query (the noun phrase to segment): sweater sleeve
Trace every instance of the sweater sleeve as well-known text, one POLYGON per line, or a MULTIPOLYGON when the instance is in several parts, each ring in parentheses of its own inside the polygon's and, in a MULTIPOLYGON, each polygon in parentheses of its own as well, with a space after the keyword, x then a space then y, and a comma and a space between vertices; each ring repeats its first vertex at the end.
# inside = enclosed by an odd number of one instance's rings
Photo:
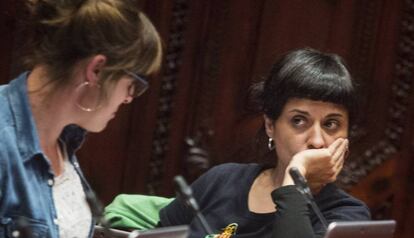
POLYGON ((310 213, 306 201, 297 189, 293 185, 281 187, 273 191, 271 195, 273 200, 276 205, 277 210, 273 229, 272 233, 272 237, 277 238, 281 237, 286 238, 315 238, 310 218, 310 213))
MULTIPOLYGON (((272 197, 277 209, 272 237, 277 238, 281 237, 286 238, 323 238, 326 231, 317 217, 310 209, 306 201, 300 192, 293 186, 285 186, 277 189, 272 192, 272 197)), ((332 184, 328 184, 319 194, 315 196, 315 201, 328 223, 336 221, 370 220, 370 215, 369 210, 363 202, 349 195, 332 184)))
POLYGON ((160 221, 158 225, 162 227, 169 226, 179 225, 190 224, 193 218, 193 215, 190 209, 182 203, 180 199, 174 199, 170 204, 163 208, 161 210, 159 214, 160 218, 160 221))

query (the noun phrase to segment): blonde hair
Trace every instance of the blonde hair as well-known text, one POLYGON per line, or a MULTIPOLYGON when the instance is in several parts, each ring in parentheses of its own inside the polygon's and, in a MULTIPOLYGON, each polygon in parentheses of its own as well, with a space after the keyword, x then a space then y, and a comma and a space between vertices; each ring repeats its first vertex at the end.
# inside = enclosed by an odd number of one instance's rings
POLYGON ((106 81, 110 79, 117 80, 124 74, 125 69, 139 74, 148 75, 159 69, 161 63, 162 49, 159 34, 146 16, 136 8, 137 3, 130 0, 28 0, 28 5, 31 10, 34 34, 30 43, 31 53, 26 56, 25 63, 30 68, 40 64, 45 65, 50 79, 58 86, 66 85, 70 79, 75 65, 82 60, 97 54, 105 55, 107 59, 101 78, 106 81))

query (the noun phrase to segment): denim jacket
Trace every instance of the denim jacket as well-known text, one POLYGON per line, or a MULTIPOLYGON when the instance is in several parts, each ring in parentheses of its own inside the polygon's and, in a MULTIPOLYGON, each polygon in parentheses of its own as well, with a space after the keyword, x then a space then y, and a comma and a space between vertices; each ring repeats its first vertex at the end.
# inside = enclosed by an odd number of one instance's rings
MULTIPOLYGON (((14 237, 20 233, 20 237, 25 237, 24 232, 30 231, 32 237, 59 237, 59 228, 57 220, 57 214, 53 199, 52 186, 54 182, 54 175, 49 161, 42 151, 28 99, 27 84, 28 71, 8 84, 0 86, 0 238, 7 237, 14 237)), ((62 132, 60 139, 66 143, 69 159, 80 177, 85 191, 90 189, 81 171, 74 153, 82 144, 85 134, 84 130, 74 125, 69 125, 62 132)), ((93 227, 91 223, 90 237, 93 227)))

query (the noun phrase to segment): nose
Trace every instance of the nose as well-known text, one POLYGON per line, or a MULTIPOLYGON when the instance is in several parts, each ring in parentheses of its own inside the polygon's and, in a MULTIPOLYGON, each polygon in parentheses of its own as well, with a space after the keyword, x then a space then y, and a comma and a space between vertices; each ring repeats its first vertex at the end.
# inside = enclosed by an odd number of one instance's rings
POLYGON ((314 125, 313 127, 309 129, 309 135, 307 143, 307 145, 309 149, 318 149, 327 147, 327 145, 326 140, 324 136, 324 132, 322 128, 318 125, 314 125))

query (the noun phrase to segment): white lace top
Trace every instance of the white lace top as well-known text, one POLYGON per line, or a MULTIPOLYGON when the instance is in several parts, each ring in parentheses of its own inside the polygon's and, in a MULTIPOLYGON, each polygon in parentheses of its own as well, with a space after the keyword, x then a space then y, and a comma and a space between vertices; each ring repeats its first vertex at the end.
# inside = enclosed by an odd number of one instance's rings
POLYGON ((54 202, 56 207, 58 220, 56 221, 59 227, 60 238, 83 238, 88 237, 91 226, 92 218, 90 209, 85 199, 85 193, 82 186, 80 178, 73 166, 69 161, 65 148, 63 152, 65 160, 63 173, 55 178, 53 189, 54 202))

